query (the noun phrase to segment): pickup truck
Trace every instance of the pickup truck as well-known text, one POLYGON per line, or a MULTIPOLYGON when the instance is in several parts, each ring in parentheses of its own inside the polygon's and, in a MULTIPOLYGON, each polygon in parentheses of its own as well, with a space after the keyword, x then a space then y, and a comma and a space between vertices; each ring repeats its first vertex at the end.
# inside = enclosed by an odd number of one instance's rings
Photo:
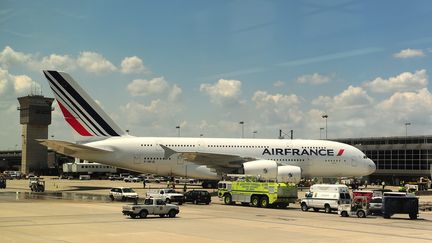
POLYGON ((184 201, 184 195, 175 191, 174 189, 165 188, 163 189, 153 189, 149 190, 146 194, 147 197, 152 198, 159 198, 166 202, 166 203, 177 202, 181 206, 184 201))
POLYGON ((165 217, 166 214, 171 218, 175 217, 179 212, 179 206, 171 204, 166 204, 162 199, 156 198, 148 198, 144 200, 144 204, 134 204, 126 205, 122 207, 122 211, 123 215, 127 215, 134 219, 138 217, 145 218, 149 215, 158 215, 161 217, 165 217))

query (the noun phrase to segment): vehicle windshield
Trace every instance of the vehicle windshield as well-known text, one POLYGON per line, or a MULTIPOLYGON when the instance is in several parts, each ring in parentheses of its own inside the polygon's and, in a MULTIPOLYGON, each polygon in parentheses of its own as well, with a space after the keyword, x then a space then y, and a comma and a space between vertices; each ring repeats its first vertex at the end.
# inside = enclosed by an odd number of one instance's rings
POLYGON ((131 193, 136 192, 132 189, 130 188, 123 188, 123 192, 127 193, 131 193))
POLYGON ((169 193, 175 193, 177 192, 173 189, 168 189, 164 192, 169 193))

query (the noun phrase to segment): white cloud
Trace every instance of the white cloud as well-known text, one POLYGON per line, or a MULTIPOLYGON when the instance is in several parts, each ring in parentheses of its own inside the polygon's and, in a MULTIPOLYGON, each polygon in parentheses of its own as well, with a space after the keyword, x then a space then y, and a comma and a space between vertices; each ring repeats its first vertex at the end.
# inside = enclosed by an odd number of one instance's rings
POLYGON ((418 49, 412 49, 408 48, 408 49, 401 50, 399 53, 395 53, 393 56, 396 58, 403 59, 419 57, 424 57, 425 55, 423 51, 418 49))
POLYGON ((21 93, 21 94, 27 91, 28 93, 31 89, 31 85, 32 87, 33 82, 31 78, 25 75, 18 75, 20 76, 16 76, 13 78, 14 86, 15 93, 21 93))
POLYGON ((135 56, 131 56, 133 57, 126 57, 122 60, 121 65, 121 72, 124 73, 128 74, 131 73, 147 73, 149 72, 147 68, 144 66, 142 61, 139 57, 135 56))
POLYGON ((159 77, 150 80, 138 79, 132 81, 127 87, 128 90, 132 95, 136 96, 161 93, 167 90, 169 84, 165 81, 164 77, 159 77))
POLYGON ((397 92, 387 99, 381 102, 377 107, 381 112, 389 113, 398 116, 411 117, 414 113, 420 116, 424 116, 432 113, 432 96, 428 89, 424 88, 416 92, 397 92))
POLYGON ((386 79, 379 77, 371 81, 365 83, 365 87, 369 88, 371 91, 379 93, 387 92, 404 91, 412 91, 421 89, 428 86, 428 76, 426 70, 422 69, 423 70, 417 70, 415 73, 407 72, 402 73, 397 76, 386 79))
POLYGON ((237 102, 239 98, 241 91, 241 81, 237 80, 229 80, 221 79, 215 84, 200 84, 200 91, 209 95, 212 103, 223 105, 221 104, 228 103, 237 102))
POLYGON ((275 87, 281 87, 285 85, 286 84, 282 81, 279 80, 277 81, 272 85, 275 87))
POLYGON ((66 55, 51 54, 51 55, 43 57, 40 61, 32 61, 33 65, 36 69, 54 69, 58 70, 67 71, 73 70, 76 68, 77 64, 74 59, 66 55))
POLYGON ((113 72, 117 70, 117 69, 111 62, 104 58, 101 54, 95 52, 83 51, 85 52, 81 52, 77 60, 77 64, 82 68, 88 72, 96 73, 113 72))
POLYGON ((40 85, 34 82, 29 76, 25 75, 14 75, 9 73, 9 71, 4 69, 0 68, 0 94, 5 94, 11 97, 15 97, 15 95, 21 95, 26 93, 30 93, 31 89, 32 85, 33 86, 37 87, 39 91, 40 89, 40 85), (13 86, 13 91, 12 89, 13 86))
POLYGON ((312 104, 321 107, 328 109, 332 109, 337 110, 342 108, 345 109, 360 108, 372 104, 373 100, 362 87, 355 87, 350 85, 348 88, 339 94, 333 97, 324 96, 320 96, 312 101, 312 104))
POLYGON ((292 95, 276 94, 269 94, 264 91, 256 91, 253 96, 252 99, 255 103, 256 108, 260 111, 259 113, 262 119, 270 121, 278 117, 278 121, 290 121, 296 123, 300 122, 302 119, 302 112, 299 107, 301 102, 298 96, 293 94, 292 95))
POLYGON ((330 81, 331 79, 331 77, 323 75, 316 73, 312 74, 310 74, 301 76, 297 78, 296 82, 302 84, 310 84, 317 85, 326 83, 330 81))
POLYGON ((168 97, 169 99, 174 101, 178 99, 182 93, 182 89, 176 85, 173 85, 170 92, 169 93, 168 97))
POLYGON ((125 74, 138 73, 146 74, 150 72, 143 64, 142 59, 136 56, 126 57, 121 61, 120 67, 116 67, 112 62, 107 59, 100 53, 89 51, 83 51, 76 58, 69 55, 63 55, 54 53, 46 56, 40 57, 40 54, 29 54, 16 51, 7 45, 0 53, 0 66, 8 68, 12 65, 23 65, 33 70, 48 69, 54 69, 66 71, 76 70, 78 67, 87 72, 95 73, 120 72, 125 74))
POLYGON ((9 67, 13 64, 28 63, 31 59, 31 55, 20 52, 17 52, 10 47, 8 46, 6 46, 0 54, 0 64, 4 67, 8 68, 9 67))

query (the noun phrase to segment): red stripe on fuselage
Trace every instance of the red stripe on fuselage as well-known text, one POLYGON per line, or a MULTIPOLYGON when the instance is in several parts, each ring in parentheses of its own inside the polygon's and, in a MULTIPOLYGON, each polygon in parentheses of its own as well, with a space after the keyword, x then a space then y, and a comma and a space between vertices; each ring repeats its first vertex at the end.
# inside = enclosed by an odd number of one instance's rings
POLYGON ((77 132, 82 136, 93 136, 92 134, 88 132, 70 112, 57 100, 58 103, 66 121, 73 127, 76 132, 77 132))
POLYGON ((337 156, 341 156, 344 152, 344 149, 340 149, 338 152, 337 156))

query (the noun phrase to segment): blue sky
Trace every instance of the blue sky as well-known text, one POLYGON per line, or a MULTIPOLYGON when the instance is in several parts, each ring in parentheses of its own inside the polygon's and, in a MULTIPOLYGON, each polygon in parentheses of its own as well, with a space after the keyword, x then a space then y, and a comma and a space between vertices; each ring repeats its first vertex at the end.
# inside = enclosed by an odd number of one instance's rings
MULTIPOLYGON (((181 136, 194 137, 202 134, 207 137, 241 137, 240 121, 245 121, 245 137, 251 137, 254 130, 259 138, 277 138, 279 128, 287 132, 293 128, 296 138, 320 138, 320 128, 326 126, 321 114, 328 114, 328 138, 384 136, 405 135, 405 123, 410 122, 409 135, 431 135, 432 96, 430 92, 429 76, 432 52, 432 3, 427 1, 349 1, 79 1, 0 1, 0 124, 4 129, 0 130, 0 149, 20 147, 21 128, 18 124, 17 97, 31 93, 31 87, 40 87, 44 95, 53 97, 41 69, 56 69, 69 72, 102 106, 123 129, 129 129, 134 136, 177 136, 176 126, 181 125, 181 136)), ((56 107, 49 133, 59 139, 71 140, 76 139, 56 107)))

